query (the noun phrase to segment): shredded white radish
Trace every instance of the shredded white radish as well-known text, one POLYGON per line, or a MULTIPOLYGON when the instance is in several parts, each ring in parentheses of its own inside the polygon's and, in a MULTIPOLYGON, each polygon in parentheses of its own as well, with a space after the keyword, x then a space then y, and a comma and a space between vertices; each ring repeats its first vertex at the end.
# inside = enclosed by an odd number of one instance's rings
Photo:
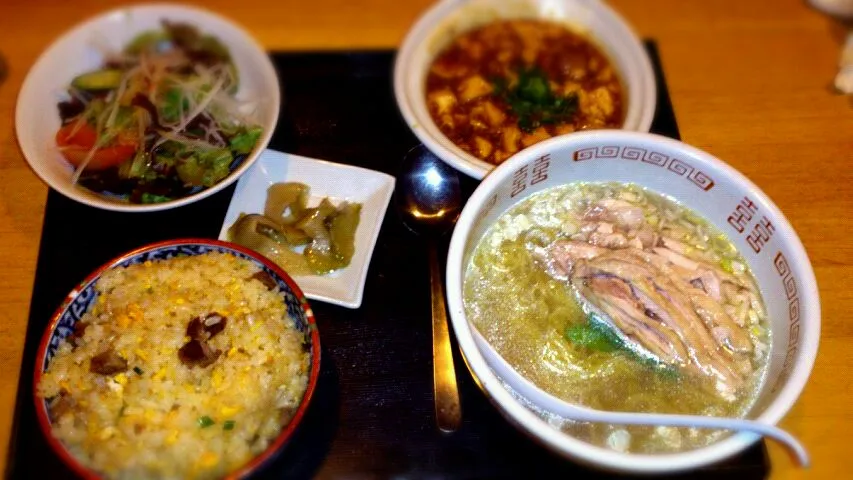
POLYGON ((249 101, 239 101, 226 94, 217 96, 212 103, 214 107, 220 108, 227 112, 232 117, 238 121, 237 123, 245 125, 253 123, 252 121, 264 99, 249 101))
POLYGON ((184 136, 177 133, 169 132, 165 132, 160 135, 166 141, 173 141, 196 148, 204 150, 209 150, 221 148, 221 146, 215 145, 201 139, 195 139, 184 136))
MULTIPOLYGON (((222 79, 220 78, 213 86, 210 91, 182 121, 179 125, 171 130, 171 133, 176 134, 181 131, 206 108, 212 99, 222 86, 222 79)), ((165 136, 156 142, 153 148, 155 148, 166 141, 165 136)))
POLYGON ((219 133, 216 125, 215 120, 205 113, 204 115, 211 119, 211 122, 203 127, 205 135, 205 139, 211 143, 216 145, 220 147, 225 147, 226 143, 224 139, 219 133))
MULTIPOLYGON (((77 168, 71 178, 72 185, 76 185, 79 180, 79 178, 94 156, 95 153, 106 143, 108 139, 106 135, 101 135, 89 151, 85 159, 77 168)), ((101 132, 103 130, 109 114, 107 108, 104 111, 100 113, 97 119, 97 125, 96 132, 101 132)))
POLYGON ((73 138, 80 130, 87 123, 85 118, 81 116, 82 117, 78 117, 68 136, 68 138, 73 138))
POLYGON ((123 75, 118 89, 113 100, 112 110, 105 126, 109 129, 113 127, 120 107, 120 102, 127 87, 127 85, 132 76, 140 70, 139 67, 135 67, 127 71, 124 75, 123 75))
POLYGON ((78 101, 85 104, 87 101, 83 94, 76 88, 72 86, 67 91, 69 95, 78 101))

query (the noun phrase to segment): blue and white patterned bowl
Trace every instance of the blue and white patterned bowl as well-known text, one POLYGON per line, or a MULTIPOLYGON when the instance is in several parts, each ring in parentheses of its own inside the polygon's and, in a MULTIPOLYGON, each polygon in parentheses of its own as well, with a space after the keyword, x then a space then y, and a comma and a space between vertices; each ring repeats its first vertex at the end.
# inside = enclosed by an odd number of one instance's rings
POLYGON ((36 387, 62 340, 74 331, 74 327, 97 297, 95 286, 106 271, 148 261, 164 260, 179 256, 199 255, 211 252, 224 252, 249 260, 260 267, 275 280, 279 287, 290 318, 294 320, 296 326, 310 341, 311 366, 307 387, 301 403, 291 420, 267 449, 228 478, 241 478, 254 471, 273 456, 290 438, 304 415, 318 381, 320 366, 320 349, 319 336, 312 310, 301 290, 286 272, 271 261, 257 253, 232 243, 215 240, 189 238, 154 243, 126 253, 98 268, 69 293, 53 316, 42 338, 36 357, 33 396, 40 426, 52 448, 69 467, 84 478, 94 479, 100 476, 78 462, 52 434, 46 401, 37 395, 36 387))

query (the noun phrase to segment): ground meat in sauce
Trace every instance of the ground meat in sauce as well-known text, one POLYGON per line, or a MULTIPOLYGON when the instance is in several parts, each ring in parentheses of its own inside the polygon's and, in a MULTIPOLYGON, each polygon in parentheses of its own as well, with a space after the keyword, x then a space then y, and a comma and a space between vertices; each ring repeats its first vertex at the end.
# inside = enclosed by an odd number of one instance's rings
POLYGON ((623 120, 623 90, 617 75, 607 58, 587 39, 572 32, 562 24, 539 20, 511 20, 495 22, 463 34, 438 56, 431 66, 426 81, 426 95, 429 112, 440 130, 459 147, 477 157, 494 164, 499 164, 519 150, 554 136, 588 129, 621 127, 623 120), (578 107, 572 121, 540 126, 532 131, 526 132, 519 128, 517 118, 507 104, 493 94, 493 79, 499 78, 509 79, 510 86, 520 67, 537 67, 546 75, 552 92, 560 96, 577 95, 578 107))
POLYGON ((128 368, 127 360, 122 357, 112 349, 109 349, 91 358, 90 365, 90 372, 105 375, 111 375, 126 371, 128 368))

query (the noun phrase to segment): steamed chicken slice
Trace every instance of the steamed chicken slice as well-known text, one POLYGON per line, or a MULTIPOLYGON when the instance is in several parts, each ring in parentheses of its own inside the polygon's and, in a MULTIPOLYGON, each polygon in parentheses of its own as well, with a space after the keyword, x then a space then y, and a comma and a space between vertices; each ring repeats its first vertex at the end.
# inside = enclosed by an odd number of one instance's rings
POLYGON ((633 294, 629 283, 617 277, 604 274, 592 274, 579 284, 579 292, 597 306, 607 316, 603 317, 615 323, 611 327, 617 329, 626 336, 629 344, 639 343, 645 346, 656 360, 669 364, 687 364, 687 353, 674 331, 668 327, 660 324, 659 320, 648 315, 646 308, 633 294))
POLYGON ((668 237, 658 235, 647 223, 642 208, 620 199, 603 199, 591 206, 582 216, 583 223, 569 241, 557 241, 551 246, 547 261, 553 276, 570 281, 590 309, 601 313, 608 324, 635 352, 688 373, 713 379, 718 391, 728 397, 744 383, 743 373, 748 371, 748 355, 753 349, 748 335, 719 302, 729 289, 723 287, 724 282, 736 282, 733 276, 715 267, 687 257, 687 246, 668 237))
POLYGON ((580 259, 575 262, 570 281, 586 301, 605 313, 610 322, 635 350, 663 364, 669 365, 690 374, 697 374, 714 379, 717 392, 730 397, 744 382, 737 360, 727 351, 719 348, 716 340, 693 308, 693 304, 680 286, 649 264, 640 262, 628 255, 618 255, 621 251, 612 251, 590 259, 580 259), (616 289, 617 282, 622 282, 624 286, 616 289))

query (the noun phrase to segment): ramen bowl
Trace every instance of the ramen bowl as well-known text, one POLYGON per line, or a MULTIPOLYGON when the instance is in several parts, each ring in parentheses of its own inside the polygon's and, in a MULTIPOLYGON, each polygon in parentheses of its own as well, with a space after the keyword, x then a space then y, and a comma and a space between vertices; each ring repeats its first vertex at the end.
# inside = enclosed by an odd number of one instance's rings
POLYGON ((611 130, 578 133, 548 140, 524 150, 495 169, 477 188, 463 210, 451 241, 447 263, 447 296, 453 329, 470 371, 497 408, 519 428, 557 453, 586 464, 615 471, 657 473, 685 470, 711 464, 738 453, 758 440, 755 434, 738 433, 703 447, 674 453, 647 454, 624 453, 588 443, 572 437, 553 426, 529 406, 547 411, 548 395, 504 360, 467 317, 463 297, 463 280, 472 255, 483 236, 504 212, 540 191, 575 182, 607 182, 632 183, 671 198, 705 219, 728 237, 750 267, 766 307, 770 334, 766 373, 746 418, 775 426, 793 406, 808 380, 817 353, 820 331, 820 305, 815 277, 805 250, 784 214, 755 184, 727 164, 709 154, 675 140, 651 134, 611 130))
POLYGON ((397 104, 406 122, 418 139, 445 162, 469 176, 480 179, 493 170, 495 165, 480 159, 460 148, 442 132, 431 117, 426 100, 426 78, 433 60, 445 48, 460 34, 496 20, 507 19, 533 19, 548 20, 564 24, 571 30, 589 40, 608 58, 621 82, 624 97, 622 129, 648 132, 652 122, 656 103, 655 80, 650 60, 639 38, 619 15, 602 1, 560 0, 442 0, 422 15, 409 31, 397 55, 394 70, 394 91, 397 104))

